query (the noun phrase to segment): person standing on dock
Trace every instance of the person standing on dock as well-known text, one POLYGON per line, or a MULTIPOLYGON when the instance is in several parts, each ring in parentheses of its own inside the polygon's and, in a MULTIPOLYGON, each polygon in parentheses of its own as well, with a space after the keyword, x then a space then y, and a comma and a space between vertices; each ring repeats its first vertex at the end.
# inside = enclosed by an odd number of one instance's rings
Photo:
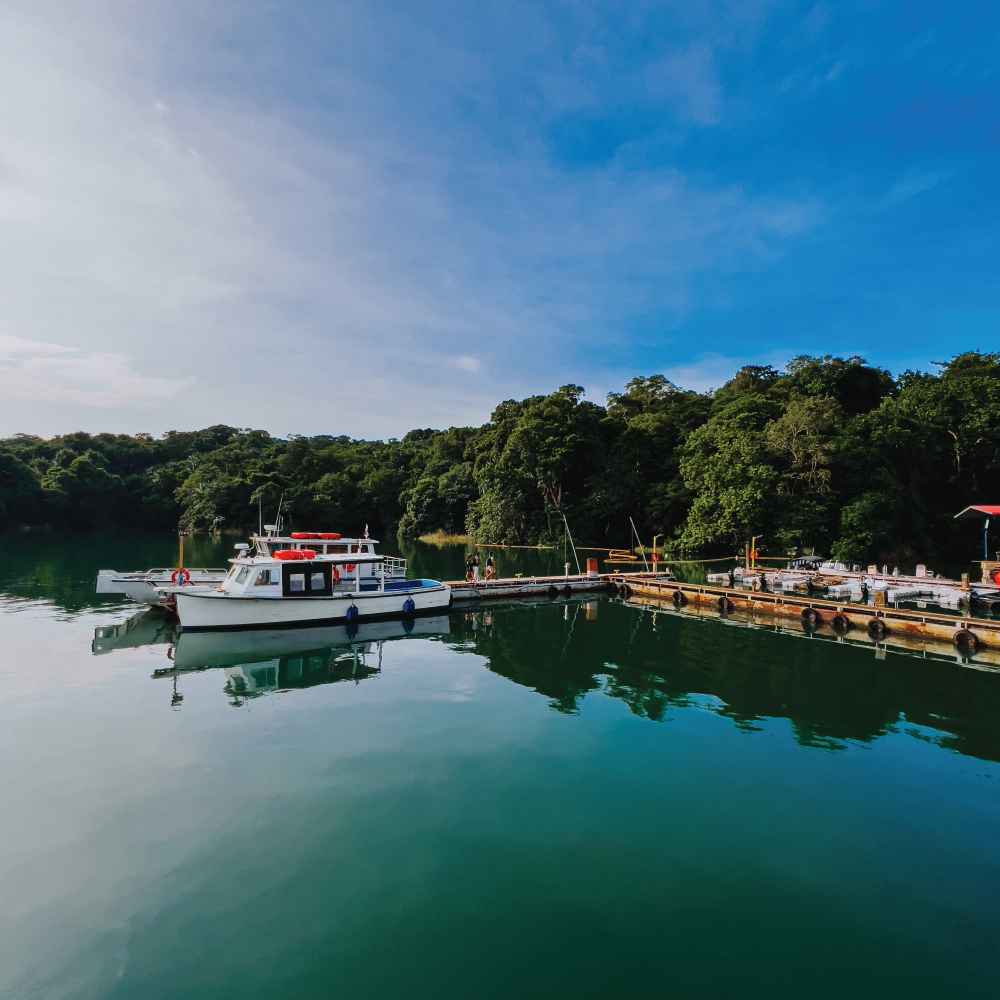
POLYGON ((466 581, 469 582, 473 581, 474 577, 473 572, 473 562, 475 558, 475 554, 470 552, 467 556, 466 565, 467 563, 466 581))
POLYGON ((477 554, 473 553, 472 556, 472 562, 473 576, 474 582, 479 582, 479 560, 477 554))
POLYGON ((494 579, 496 574, 494 557, 489 553, 486 562, 485 577, 487 580, 494 579))

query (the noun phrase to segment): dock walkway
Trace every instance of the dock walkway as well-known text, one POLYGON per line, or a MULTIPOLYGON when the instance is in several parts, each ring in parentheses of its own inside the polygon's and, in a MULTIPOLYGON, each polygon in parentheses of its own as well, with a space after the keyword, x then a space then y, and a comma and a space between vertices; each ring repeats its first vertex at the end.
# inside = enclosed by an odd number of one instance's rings
POLYGON ((876 640, 896 635, 940 643, 948 643, 971 652, 981 647, 1000 651, 1000 623, 967 616, 941 614, 814 599, 808 596, 752 592, 708 585, 695 585, 625 574, 607 577, 620 593, 629 596, 638 595, 680 606, 690 603, 713 607, 723 615, 735 611, 797 620, 811 627, 827 627, 840 634, 860 629, 876 640))

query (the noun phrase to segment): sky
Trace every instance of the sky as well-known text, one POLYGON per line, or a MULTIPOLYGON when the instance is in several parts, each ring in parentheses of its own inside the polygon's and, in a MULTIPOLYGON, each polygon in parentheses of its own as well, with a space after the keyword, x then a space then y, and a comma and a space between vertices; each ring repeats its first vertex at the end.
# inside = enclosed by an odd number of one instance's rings
POLYGON ((477 2, 185 0, 0 0, 0 435, 191 430, 219 423, 289 434, 398 438, 413 428, 483 423, 497 402, 579 383, 596 403, 637 375, 663 374, 686 389, 719 387, 743 364, 783 365, 796 355, 859 355, 894 372, 930 367, 964 349, 1000 350, 1000 4, 977 2, 598 2, 491 0, 477 2))

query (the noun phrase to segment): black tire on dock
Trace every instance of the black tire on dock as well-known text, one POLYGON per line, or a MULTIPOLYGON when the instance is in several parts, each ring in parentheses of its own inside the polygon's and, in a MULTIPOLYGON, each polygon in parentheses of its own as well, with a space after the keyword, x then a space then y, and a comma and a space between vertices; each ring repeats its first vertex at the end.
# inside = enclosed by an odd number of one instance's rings
POLYGON ((846 633, 850 628, 850 621, 844 614, 836 614, 831 621, 831 624, 834 630, 839 633, 846 633))
POLYGON ((681 606, 685 604, 687 600, 685 594, 680 590, 675 590, 672 594, 673 603, 678 606, 681 606))
POLYGON ((871 635, 878 637, 884 636, 888 631, 887 627, 882 619, 877 617, 873 617, 869 619, 868 626, 868 630, 871 635))
POLYGON ((955 644, 962 648, 969 649, 975 649, 978 645, 978 638, 971 630, 964 628, 959 630, 955 633, 954 640, 955 644))
POLYGON ((608 592, 613 596, 617 593, 618 588, 614 581, 610 581, 607 585, 608 592))
POLYGON ((565 585, 563 588, 563 593, 567 596, 571 596, 573 593, 573 588, 569 585, 565 585))
POLYGON ((803 621, 813 623, 817 622, 820 616, 814 608, 810 607, 805 607, 800 614, 803 621))
POLYGON ((554 585, 550 585, 547 590, 547 593, 550 598, 554 598, 557 597, 559 592, 557 587, 554 585))
POLYGON ((734 606, 733 602, 726 596, 720 596, 717 603, 719 611, 725 613, 733 610, 734 606))

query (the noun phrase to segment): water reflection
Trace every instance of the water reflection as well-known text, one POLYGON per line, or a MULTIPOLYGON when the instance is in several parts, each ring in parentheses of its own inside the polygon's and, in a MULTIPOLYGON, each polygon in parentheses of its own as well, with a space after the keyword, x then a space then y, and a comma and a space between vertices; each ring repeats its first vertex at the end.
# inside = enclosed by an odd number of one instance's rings
POLYGON ((225 674, 224 692, 236 706, 267 693, 368 678, 379 672, 383 642, 408 637, 439 637, 457 652, 479 655, 489 670, 546 697, 555 712, 577 714, 587 696, 597 692, 623 703, 632 714, 660 723, 670 721, 677 710, 696 707, 730 719, 736 727, 750 732, 769 718, 787 718, 799 745, 836 750, 901 731, 973 757, 1000 761, 1000 673, 974 669, 954 661, 909 654, 869 642, 853 645, 803 632, 796 639, 782 629, 726 623, 718 619, 652 610, 605 598, 582 601, 560 597, 555 600, 513 600, 483 609, 454 610, 447 616, 364 624, 348 632, 347 626, 287 630, 179 634, 156 610, 140 613, 121 625, 95 629, 94 653, 159 643, 166 646, 164 663, 152 676, 177 679, 187 672, 221 668, 225 674))
POLYGON ((490 670, 545 696, 556 712, 577 714, 586 696, 596 691, 623 702, 634 715, 667 723, 676 709, 696 707, 730 718, 737 727, 751 731, 768 718, 789 718, 798 744, 838 751, 850 743, 867 743, 893 732, 904 732, 970 756, 1000 761, 1000 672, 971 669, 956 661, 918 656, 872 644, 857 647, 837 642, 796 638, 781 629, 731 626, 718 620, 639 608, 612 599, 558 607, 539 605, 454 614, 450 641, 455 649, 483 655, 490 670))
MULTIPOLYGON (((178 678, 190 672, 221 668, 226 678, 223 690, 235 707, 268 693, 308 688, 343 681, 361 682, 381 671, 383 643, 416 635, 424 637, 449 633, 450 623, 447 615, 412 619, 318 628, 205 633, 182 633, 165 627, 151 642, 171 641, 167 654, 168 664, 155 670, 153 678, 173 678, 172 707, 178 707, 184 696, 178 690, 178 678)), ((138 636, 145 623, 136 620, 159 614, 155 611, 137 615, 121 628, 125 637, 138 636)))

